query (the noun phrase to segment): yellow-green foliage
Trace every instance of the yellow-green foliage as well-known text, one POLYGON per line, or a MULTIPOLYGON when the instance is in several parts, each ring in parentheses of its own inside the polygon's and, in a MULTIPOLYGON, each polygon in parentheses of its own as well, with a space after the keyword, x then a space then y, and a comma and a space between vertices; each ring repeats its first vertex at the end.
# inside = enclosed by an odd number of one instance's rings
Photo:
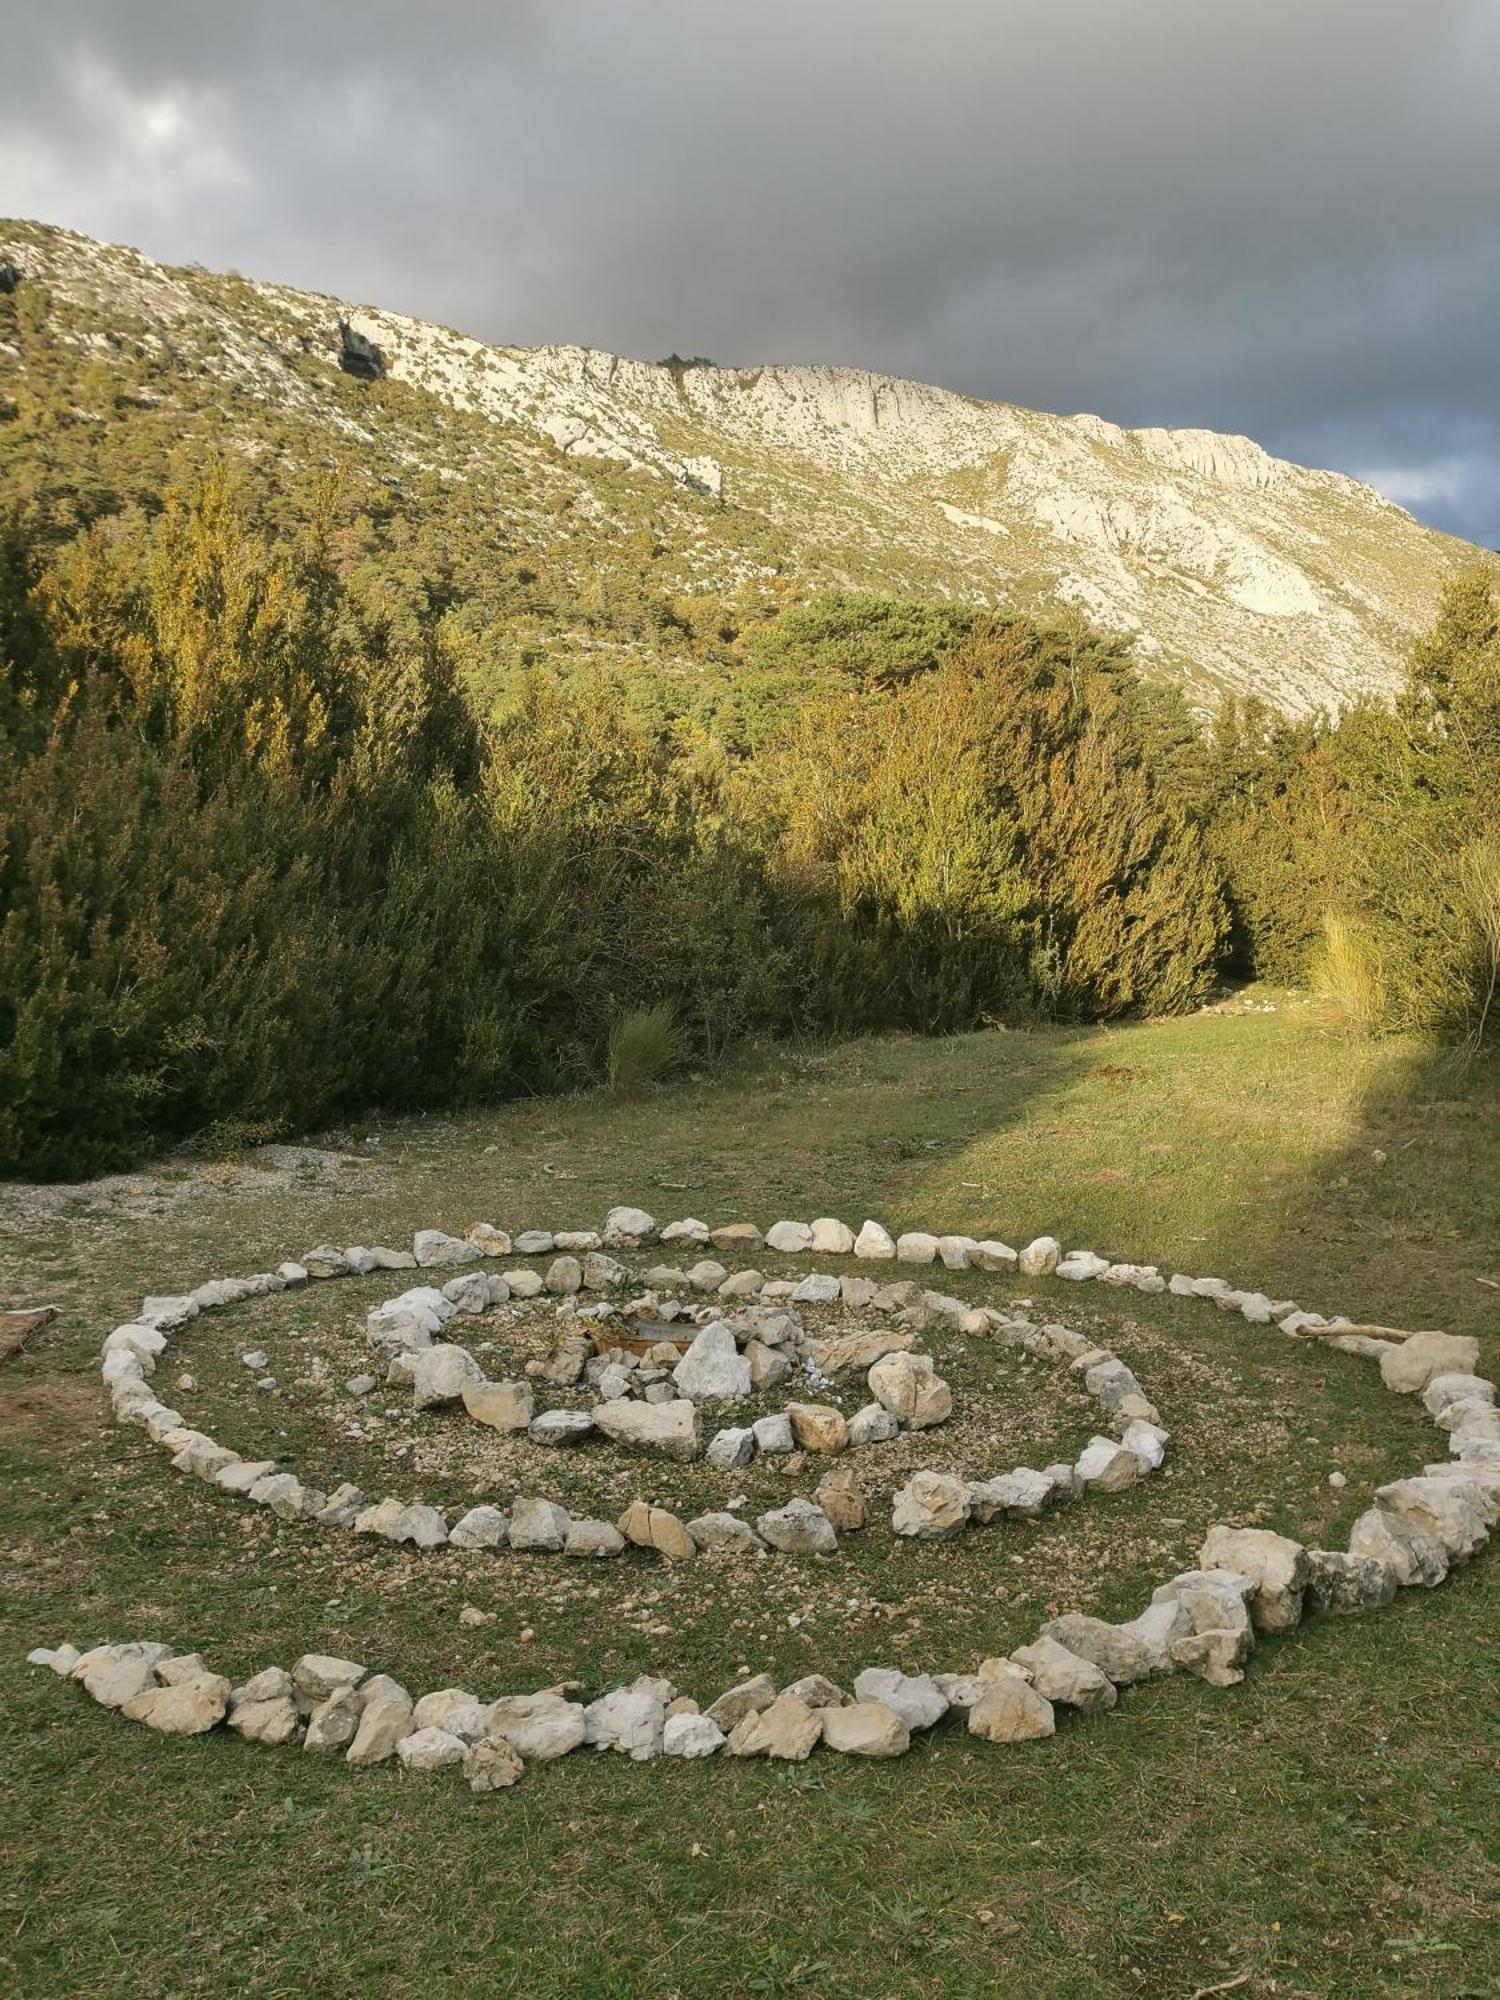
POLYGON ((1494 1032, 1500 914, 1500 612, 1488 572, 1478 569, 1449 588, 1434 628, 1413 651, 1405 687, 1394 707, 1360 704, 1332 724, 1284 724, 1242 708, 1220 718, 1205 810, 1210 844, 1224 869, 1235 917, 1234 951, 1244 969, 1279 978, 1314 977, 1346 1019, 1367 1027, 1430 1029, 1475 1042, 1494 1032))
POLYGON ((679 1045, 674 1014, 670 1006, 660 1005, 631 1011, 614 1023, 609 1032, 607 1058, 608 1081, 613 1089, 622 1093, 636 1092, 666 1074, 678 1059, 679 1045))
POLYGON ((1346 901, 1369 934, 1385 987, 1384 1024, 1395 1027, 1428 1027, 1475 1039, 1494 1029, 1494 848, 1500 833, 1500 612, 1489 577, 1477 571, 1450 588, 1435 627, 1414 653, 1408 683, 1394 713, 1351 740, 1348 759, 1352 812, 1344 859, 1346 901))
POLYGON ((1324 918, 1322 945, 1316 963, 1314 987, 1332 1023, 1348 1031, 1366 1035, 1380 1026, 1385 1007, 1385 994, 1370 943, 1347 918, 1329 913, 1324 918))
POLYGON ((981 627, 943 664, 893 690, 837 697, 815 704, 781 756, 767 760, 785 826, 773 866, 787 888, 835 908, 839 922, 820 931, 846 1027, 892 1017, 912 1026, 944 1028, 1041 1009, 1097 1017, 1126 1011, 1175 1012, 1203 998, 1226 922, 1216 875, 1187 816, 1157 790, 1130 704, 1135 685, 1117 659, 1061 634, 1016 624, 981 627))

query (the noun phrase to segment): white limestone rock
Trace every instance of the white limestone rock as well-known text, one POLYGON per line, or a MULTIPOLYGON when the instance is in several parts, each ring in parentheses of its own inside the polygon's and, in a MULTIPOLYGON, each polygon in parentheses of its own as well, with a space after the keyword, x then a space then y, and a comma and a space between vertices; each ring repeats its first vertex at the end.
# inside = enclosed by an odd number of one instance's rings
POLYGON ((931 1676, 926 1674, 908 1675, 893 1667, 871 1667, 859 1673, 853 1683, 856 1700, 882 1703, 903 1721, 909 1730, 924 1730, 933 1726, 947 1713, 949 1702, 931 1676))
POLYGON ((1091 1250, 1074 1250, 1063 1257, 1056 1266, 1055 1275, 1063 1279, 1075 1282, 1084 1282, 1100 1278, 1111 1268, 1108 1260, 1099 1256, 1091 1250))
POLYGON ((400 1738, 396 1746, 396 1755, 403 1772, 423 1774, 464 1763, 469 1747, 463 1739, 440 1728, 433 1727, 414 1731, 400 1738))
POLYGON ((1026 1673, 1038 1694, 1055 1705, 1073 1706, 1085 1714, 1114 1708, 1118 1696, 1113 1682, 1096 1663, 1069 1650, 1054 1638, 1044 1636, 1015 1650, 1009 1658, 1026 1673))
POLYGON ((853 1253, 856 1258, 871 1260, 894 1260, 896 1253, 895 1240, 883 1226, 868 1218, 863 1224, 855 1239, 853 1253))
POLYGON ((699 1247, 706 1246, 710 1240, 710 1232, 706 1224, 695 1218, 686 1218, 667 1224, 660 1232, 660 1242, 664 1245, 681 1243, 699 1247))
POLYGON ((653 1240, 658 1232, 658 1224, 650 1214, 641 1209, 622 1205, 611 1209, 604 1222, 601 1239, 608 1249, 637 1248, 653 1240))
POLYGON ((482 1368, 468 1349, 456 1344, 443 1342, 434 1344, 415 1353, 411 1363, 413 1407, 420 1410, 463 1400, 466 1387, 481 1385, 485 1380, 482 1368))
POLYGON ((758 1533, 768 1545, 782 1553, 796 1555, 832 1555, 838 1550, 837 1534, 823 1509, 797 1495, 783 1507, 762 1513, 756 1524, 758 1533))
POLYGON ((509 1518, 503 1510, 488 1504, 479 1504, 467 1511, 450 1529, 448 1539, 451 1546, 463 1549, 501 1548, 508 1545, 509 1518))
POLYGON ((1422 1392, 1436 1376, 1451 1373, 1471 1373, 1477 1368, 1479 1353, 1477 1340, 1466 1336, 1453 1336, 1439 1332, 1420 1332, 1410 1335, 1405 1342, 1391 1345, 1380 1361, 1381 1375, 1386 1387, 1398 1393, 1413 1394, 1422 1392))
POLYGON ((649 1761, 662 1753, 666 1702, 661 1689, 668 1685, 645 1677, 628 1687, 616 1689, 588 1705, 584 1710, 585 1742, 590 1748, 615 1751, 638 1761, 649 1761))
POLYGON ((732 1331, 721 1322, 713 1322, 700 1329, 687 1351, 673 1370, 673 1381, 680 1394, 694 1402, 742 1399, 750 1394, 752 1385, 750 1364, 741 1353, 732 1331))
POLYGON ((534 1419, 529 1428, 528 1434, 532 1442, 539 1445, 556 1447, 575 1443, 592 1433, 596 1427, 595 1415, 590 1411, 566 1408, 557 1408, 542 1413, 534 1419))
POLYGON ((593 1413, 595 1425, 606 1437, 626 1447, 679 1462, 694 1460, 701 1451, 701 1427, 697 1404, 686 1397, 656 1402, 618 1400, 596 1405, 593 1413))
POLYGON ((1416 1532, 1437 1538, 1452 1561, 1462 1562, 1483 1546, 1500 1511, 1500 1503, 1479 1481, 1456 1478, 1431 1478, 1418 1476, 1394 1481, 1375 1489, 1376 1506, 1416 1532))
POLYGON ((902 1233, 896 1240, 895 1251, 897 1261, 913 1264, 929 1264, 936 1260, 938 1249, 938 1237, 926 1232, 911 1231, 902 1233))
POLYGON ((584 1705, 569 1700, 551 1689, 534 1694, 504 1697, 490 1705, 485 1716, 485 1735, 493 1740, 504 1740, 527 1762, 549 1762, 569 1753, 583 1744, 587 1735, 584 1705))
POLYGON ((445 1517, 439 1509, 427 1503, 413 1502, 401 1508, 388 1529, 388 1538, 395 1542, 425 1549, 443 1546, 448 1538, 445 1517))
POLYGON ((737 1469, 751 1462, 755 1454, 755 1437, 753 1428, 747 1426, 722 1429, 710 1440, 705 1456, 709 1465, 721 1470, 737 1469))
POLYGON ((1081 1487, 1106 1492, 1118 1492, 1137 1484, 1145 1474, 1146 1468, 1141 1458, 1124 1444, 1110 1438, 1094 1436, 1076 1461, 1074 1470, 1081 1487))
POLYGON ((512 1507, 509 1531, 510 1546, 515 1550, 550 1553, 561 1552, 566 1543, 570 1525, 570 1515, 561 1506, 542 1498, 519 1498, 512 1507))
POLYGON ((863 1407, 848 1419, 848 1441, 851 1447, 889 1441, 899 1435, 900 1426, 895 1416, 881 1404, 875 1403, 863 1407))
POLYGON ((1062 1247, 1055 1238, 1048 1236, 1035 1238, 1018 1253, 1017 1268, 1021 1276, 1033 1277, 1046 1276, 1056 1271, 1061 1260, 1062 1247))
POLYGON ((665 1755, 689 1759, 700 1759, 714 1755, 725 1744, 725 1732, 706 1715, 699 1713, 681 1713, 667 1718, 663 1726, 662 1751, 665 1755))
POLYGON ((798 1221, 782 1220, 772 1225, 765 1235, 765 1247, 784 1255, 795 1255, 803 1253, 812 1247, 812 1230, 809 1224, 798 1221))
POLYGON ((1004 1515, 1031 1519, 1038 1518, 1055 1497, 1055 1483, 1047 1474, 1021 1467, 987 1481, 969 1483, 971 1518, 981 1524, 987 1524, 1004 1515))
MULTIPOLYGON (((416 1232, 413 1243, 413 1253, 417 1265, 422 1268, 451 1268, 478 1261, 484 1254, 478 1245, 436 1230, 429 1229, 416 1232)), ((310 1275, 316 1275, 308 1265, 310 1275)))
POLYGON ((775 1413, 756 1420, 752 1427, 758 1452, 764 1456, 788 1455, 795 1449, 795 1441, 790 1418, 784 1413, 775 1413))
POLYGON ((756 1555, 765 1553, 765 1544, 750 1526, 736 1514, 716 1510, 687 1521, 686 1529, 696 1548, 703 1553, 735 1557, 756 1555))

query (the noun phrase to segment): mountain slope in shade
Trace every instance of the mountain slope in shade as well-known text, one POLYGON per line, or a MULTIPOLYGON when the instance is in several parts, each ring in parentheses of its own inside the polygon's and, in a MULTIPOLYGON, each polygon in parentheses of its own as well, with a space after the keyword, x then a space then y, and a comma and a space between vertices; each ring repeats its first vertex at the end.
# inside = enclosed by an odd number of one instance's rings
MULTIPOLYGON (((1430 622, 1442 583, 1481 552, 1427 528, 1362 482, 1278 460, 1247 439, 1199 430, 1123 429, 1092 415, 1055 416, 832 365, 722 368, 700 362, 651 364, 575 347, 499 348, 398 314, 236 277, 165 268, 132 251, 39 225, 0 222, 0 252, 46 293, 48 337, 107 364, 129 353, 150 360, 150 397, 180 399, 185 417, 201 404, 205 380, 230 391, 226 420, 252 453, 268 411, 287 412, 331 454, 371 453, 388 481, 471 477, 482 467, 497 545, 538 549, 582 575, 608 571, 634 518, 621 493, 641 492, 666 581, 677 589, 726 593, 761 576, 936 594, 1046 614, 1077 611, 1098 627, 1132 636, 1143 669, 1179 682, 1206 708, 1224 691, 1256 694, 1290 715, 1393 689, 1411 640, 1430 622), (381 350, 388 382, 361 399, 339 368, 342 322, 381 350)), ((0 389, 25 366, 18 350, 0 351, 0 389)))

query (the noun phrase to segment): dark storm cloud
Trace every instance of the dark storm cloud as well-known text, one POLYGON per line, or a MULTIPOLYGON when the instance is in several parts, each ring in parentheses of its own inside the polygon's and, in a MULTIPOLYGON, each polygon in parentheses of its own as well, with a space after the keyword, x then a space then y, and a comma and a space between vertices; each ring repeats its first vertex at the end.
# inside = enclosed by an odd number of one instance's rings
POLYGON ((298 0, 54 0, 10 31, 0 205, 149 250, 376 301, 506 342, 583 341, 637 354, 849 361, 1051 409, 1092 409, 1119 421, 1243 429, 1285 454, 1370 475, 1429 520, 1500 542, 1500 0, 770 0, 298 0))

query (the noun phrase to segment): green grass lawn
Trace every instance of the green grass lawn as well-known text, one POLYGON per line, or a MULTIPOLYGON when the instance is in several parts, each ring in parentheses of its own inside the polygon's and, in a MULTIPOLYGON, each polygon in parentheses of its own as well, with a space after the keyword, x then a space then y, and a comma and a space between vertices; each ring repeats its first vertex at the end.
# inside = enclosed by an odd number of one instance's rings
MULTIPOLYGON (((1134 1492, 932 1547, 892 1543, 886 1507, 831 1560, 728 1567, 427 1556, 273 1521, 174 1473, 138 1433, 110 1423, 96 1372, 98 1342, 143 1294, 259 1268, 321 1240, 403 1242, 418 1225, 593 1226, 615 1200, 716 1221, 833 1214, 1024 1239, 1038 1233, 1291 1296, 1310 1309, 1478 1335, 1500 1364, 1500 1076, 1412 1044, 1350 1042, 1289 1004, 1165 1024, 761 1052, 728 1077, 648 1095, 529 1103, 338 1134, 354 1162, 298 1175, 186 1160, 75 1191, 0 1189, 0 1303, 55 1300, 61 1319, 0 1369, 5 1505, 0 1976, 19 1995, 783 1995, 1472 1995, 1500 1993, 1494 1555, 1370 1618, 1317 1623, 1258 1648, 1244 1685, 1223 1693, 1181 1676, 1129 1692, 1108 1718, 1065 1716, 1051 1742, 988 1747, 945 1725, 889 1766, 819 1755, 806 1767, 569 1757, 498 1796, 214 1737, 176 1742, 133 1728, 22 1661, 36 1643, 153 1634, 196 1648, 235 1677, 310 1649, 351 1654, 421 1690, 458 1683, 486 1696, 574 1677, 594 1693, 650 1666, 705 1700, 746 1669, 850 1676, 862 1663, 956 1669, 1025 1640, 1054 1607, 1127 1614, 1193 1553, 1210 1521, 1254 1519, 1333 1546, 1375 1483, 1441 1455, 1441 1436, 1364 1364, 1192 1304, 1037 1281, 967 1278, 943 1288, 1035 1305, 1100 1337, 1135 1366, 1175 1435, 1169 1468, 1134 1492), (477 1629, 458 1622, 465 1603, 496 1614, 477 1629)), ((376 1277, 229 1309, 187 1329, 165 1366, 192 1368, 191 1418, 247 1451, 270 1429, 312 1479, 344 1467, 368 1487, 458 1502, 489 1476, 456 1419, 431 1420, 438 1469, 419 1476, 343 1440, 326 1407, 294 1388, 300 1357, 318 1351, 349 1373, 367 1305, 397 1287, 376 1277), (237 1356, 264 1346, 285 1393, 257 1398, 237 1356)), ((1093 1425, 1049 1371, 938 1333, 930 1344, 967 1406, 992 1397, 1002 1444, 1076 1450, 1093 1425)), ((537 1465, 533 1487, 607 1513, 636 1493, 701 1507, 718 1491, 703 1471, 584 1454, 537 1465)), ((814 1482, 756 1469, 751 1510, 814 1482)))

